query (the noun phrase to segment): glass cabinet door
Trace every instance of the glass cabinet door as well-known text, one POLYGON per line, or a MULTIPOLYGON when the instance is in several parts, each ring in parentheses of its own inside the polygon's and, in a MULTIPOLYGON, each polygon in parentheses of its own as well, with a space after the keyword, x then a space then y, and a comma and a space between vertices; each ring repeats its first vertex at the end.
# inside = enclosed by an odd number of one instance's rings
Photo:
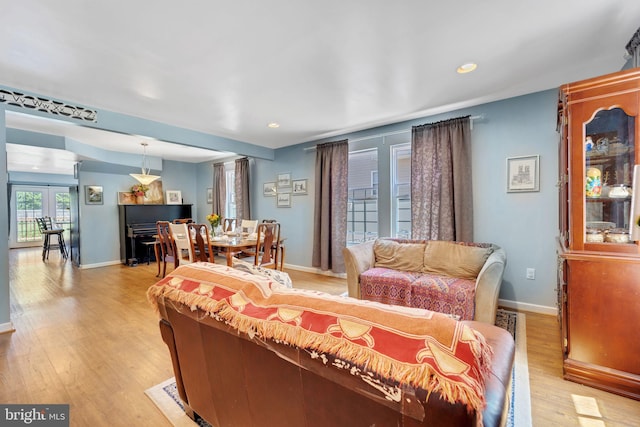
POLYGON ((591 120, 584 124, 585 175, 584 180, 585 222, 584 243, 626 244, 630 246, 629 235, 629 218, 631 203, 633 172, 635 160, 635 117, 629 115, 621 108, 613 108, 598 111, 591 120))

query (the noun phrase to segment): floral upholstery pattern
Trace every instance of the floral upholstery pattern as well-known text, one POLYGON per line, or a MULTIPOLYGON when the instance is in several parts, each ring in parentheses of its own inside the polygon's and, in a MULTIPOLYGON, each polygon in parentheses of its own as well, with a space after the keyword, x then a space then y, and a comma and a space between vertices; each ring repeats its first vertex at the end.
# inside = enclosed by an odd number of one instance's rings
POLYGON ((475 307, 475 281, 471 280, 418 272, 406 272, 377 267, 363 272, 360 277, 361 295, 363 299, 390 304, 421 308, 453 315, 462 320, 473 320, 475 307))

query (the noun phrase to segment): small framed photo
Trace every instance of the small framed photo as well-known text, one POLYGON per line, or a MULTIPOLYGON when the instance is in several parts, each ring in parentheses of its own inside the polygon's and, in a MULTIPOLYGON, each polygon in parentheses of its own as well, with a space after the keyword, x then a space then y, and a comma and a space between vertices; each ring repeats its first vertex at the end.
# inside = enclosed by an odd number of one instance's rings
POLYGON ((101 205, 104 203, 103 196, 103 187, 94 185, 85 185, 85 204, 90 205, 101 205))
POLYGON ((276 182, 267 182, 263 184, 263 196, 272 197, 276 196, 277 192, 277 189, 276 182))
POLYGON ((137 200, 136 196, 129 191, 125 192, 118 192, 118 204, 121 205, 137 204, 137 200))
POLYGON ((539 191, 539 155, 531 155, 529 156, 524 156, 507 158, 507 192, 535 192, 539 191))
POLYGON ((293 180, 292 183, 292 194, 295 195, 306 195, 307 193, 307 179, 301 179, 297 180, 293 180))
POLYGON ((166 204, 181 204, 182 202, 181 190, 167 190, 166 193, 166 204))
POLYGON ((280 188, 287 188, 291 187, 291 174, 289 173, 281 173, 277 175, 277 187, 280 188))
POLYGON ((282 207, 283 208, 290 208, 291 206, 291 193, 277 193, 277 206, 278 208, 282 207))
POLYGON ((213 188, 207 188, 207 204, 212 204, 213 202, 213 188))

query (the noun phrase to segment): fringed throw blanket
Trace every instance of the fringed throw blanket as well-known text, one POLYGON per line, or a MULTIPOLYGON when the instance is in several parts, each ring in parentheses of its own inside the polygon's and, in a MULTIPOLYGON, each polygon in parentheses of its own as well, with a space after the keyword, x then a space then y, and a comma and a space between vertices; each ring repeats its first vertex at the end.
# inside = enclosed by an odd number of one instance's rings
POLYGON ((384 378, 424 389, 428 392, 439 392, 449 403, 459 402, 476 411, 480 419, 484 404, 485 376, 488 372, 492 351, 480 333, 443 314, 419 309, 410 309, 328 295, 323 293, 284 288, 268 278, 256 276, 221 265, 205 263, 183 265, 148 289, 147 296, 157 310, 157 298, 165 298, 187 305, 192 310, 198 309, 246 334, 279 341, 298 348, 326 353, 351 362, 384 378))

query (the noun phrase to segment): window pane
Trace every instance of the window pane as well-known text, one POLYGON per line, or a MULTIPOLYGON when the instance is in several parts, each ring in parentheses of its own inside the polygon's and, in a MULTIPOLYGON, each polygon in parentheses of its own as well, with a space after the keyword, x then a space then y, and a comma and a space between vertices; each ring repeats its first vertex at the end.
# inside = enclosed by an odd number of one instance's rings
POLYGON ((355 244, 361 242, 378 238, 378 156, 377 149, 367 150, 349 153, 349 178, 347 224, 347 245, 355 244))
POLYGON ((225 217, 230 218, 236 218, 235 188, 235 170, 226 170, 226 211, 224 214, 225 217))
POLYGON ((393 225, 392 236, 400 238, 411 238, 411 145, 408 143, 392 146, 392 205, 393 225))
POLYGON ((16 191, 16 208, 17 230, 17 235, 16 240, 21 243, 41 240, 41 236, 35 218, 43 216, 42 211, 43 193, 38 191, 16 191))

